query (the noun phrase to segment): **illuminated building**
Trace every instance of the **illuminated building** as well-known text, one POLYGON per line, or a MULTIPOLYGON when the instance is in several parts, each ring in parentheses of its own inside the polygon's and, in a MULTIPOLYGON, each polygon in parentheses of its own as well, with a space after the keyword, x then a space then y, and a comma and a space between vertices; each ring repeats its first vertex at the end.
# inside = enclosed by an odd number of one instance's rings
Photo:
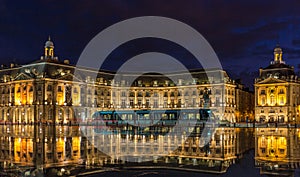
MULTIPOLYGON (((240 93, 241 88, 236 91, 237 86, 234 81, 230 79, 225 71, 220 69, 200 70, 191 70, 190 73, 172 73, 167 76, 151 73, 140 76, 133 74, 127 74, 128 77, 139 77, 131 86, 124 80, 118 81, 114 80, 114 73, 106 71, 96 71, 89 68, 77 67, 70 65, 68 59, 61 62, 55 56, 53 42, 49 39, 45 44, 44 56, 39 60, 30 64, 20 66, 12 63, 10 67, 1 66, 0 75, 1 79, 0 86, 0 119, 2 122, 25 123, 41 122, 46 123, 73 123, 79 120, 84 121, 91 119, 92 113, 99 110, 120 109, 180 109, 201 108, 205 107, 203 95, 206 90, 209 95, 209 101, 206 106, 208 106, 220 120, 227 120, 235 123, 237 114, 236 109, 240 112, 241 105, 237 105, 236 101, 247 95, 252 93, 244 91, 242 96, 240 93), (212 83, 208 83, 208 79, 206 73, 212 74, 212 83), (182 79, 188 74, 192 75, 192 80, 186 80, 182 79), (178 77, 179 80, 173 81, 169 78, 174 76, 178 77), (75 76, 74 73, 75 68, 80 74, 75 76), (90 76, 97 73, 97 78, 95 79, 90 76), (240 98, 235 95, 238 94, 240 98)), ((249 115, 243 115, 244 118, 249 115)))
MULTIPOLYGON (((241 112, 243 108, 240 104, 248 104, 241 99, 251 93, 247 91, 230 79, 226 72, 220 69, 200 70, 193 70, 188 73, 171 73, 169 77, 151 73, 140 76, 133 74, 126 74, 130 77, 138 78, 130 85, 124 81, 113 80, 115 72, 105 71, 97 71, 82 67, 80 68, 70 65, 68 60, 60 62, 54 54, 54 45, 50 38, 45 44, 44 55, 38 61, 22 66, 13 64, 9 67, 3 66, 0 72, 0 101, 1 139, 0 158, 6 163, 13 163, 27 166, 46 167, 55 164, 77 163, 81 159, 86 165, 114 163, 119 163, 113 158, 107 156, 98 150, 91 127, 88 132, 82 132, 78 126, 78 122, 90 123, 93 119, 93 114, 98 111, 121 110, 173 110, 184 109, 189 110, 206 108, 211 110, 218 119, 236 122, 237 110, 241 112), (190 73, 194 78, 190 80, 179 79, 174 82, 169 78, 173 75, 179 75, 183 77, 190 73), (205 72, 209 72, 216 77, 210 79, 214 82, 209 83, 205 72), (81 74, 74 76, 75 68, 81 74), (90 77, 96 73, 96 80, 90 77), (210 97, 205 100, 204 95, 210 97)), ((184 163, 190 159, 195 164, 207 166, 212 169, 217 166, 219 171, 225 172, 228 166, 233 163, 236 158, 251 147, 251 143, 240 142, 241 139, 250 140, 249 133, 243 134, 240 130, 231 128, 218 128, 207 146, 201 145, 198 136, 191 137, 174 152, 170 152, 164 158, 165 162, 174 160, 179 163, 184 163)), ((152 149, 153 155, 157 154, 156 150, 169 148, 165 141, 178 141, 177 137, 158 136, 145 143, 156 145, 158 149, 152 149)), ((105 142, 111 148, 122 141, 116 134, 112 144, 105 142)), ((132 147, 128 149, 119 149, 120 152, 132 151, 132 147)), ((251 112, 251 106, 246 112, 251 112)), ((135 145, 131 141, 128 145, 135 145)), ((201 128, 195 131, 201 132, 201 128)))
POLYGON ((261 174, 268 174, 284 176, 292 175, 294 173, 293 169, 294 170, 300 167, 300 155, 299 151, 300 143, 300 131, 296 128, 257 128, 255 132, 255 158, 256 166, 261 168, 261 174))
POLYGON ((282 50, 278 45, 274 50, 274 59, 268 67, 259 70, 259 77, 255 81, 255 115, 256 121, 263 122, 299 122, 300 94, 300 81, 294 71, 294 67, 288 65, 283 61, 282 54, 282 50))

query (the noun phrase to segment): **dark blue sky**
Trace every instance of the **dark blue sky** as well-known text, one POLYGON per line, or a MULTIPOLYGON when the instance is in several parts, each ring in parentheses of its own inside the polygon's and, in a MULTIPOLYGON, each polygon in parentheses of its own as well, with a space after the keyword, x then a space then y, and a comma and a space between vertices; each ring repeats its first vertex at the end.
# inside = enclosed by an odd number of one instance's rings
MULTIPOLYGON (((84 0, 72 0, 56 1, 52 0, 36 1, 20 1, 0 0, 0 62, 6 64, 12 61, 22 64, 28 63, 38 59, 43 53, 43 45, 50 33, 55 45, 55 52, 61 60, 68 58, 74 64, 87 43, 102 30, 113 24, 126 19, 139 16, 161 16, 173 18, 183 22, 193 27, 206 38, 216 52, 223 66, 233 78, 241 77, 249 86, 256 75, 259 67, 266 67, 273 58, 273 49, 278 42, 283 49, 285 62, 296 67, 299 65, 300 45, 300 1, 294 0, 289 1, 277 0, 259 0, 243 1, 239 0, 203 1, 198 0, 180 1, 172 0, 168 1, 152 0, 148 1, 136 0, 125 1, 119 0, 98 1, 84 0)), ((186 62, 187 67, 199 67, 193 63, 189 53, 174 44, 158 40, 146 39, 142 41, 136 40, 116 49, 109 59, 106 67, 113 69, 121 61, 137 53, 156 50, 170 54, 186 62)))

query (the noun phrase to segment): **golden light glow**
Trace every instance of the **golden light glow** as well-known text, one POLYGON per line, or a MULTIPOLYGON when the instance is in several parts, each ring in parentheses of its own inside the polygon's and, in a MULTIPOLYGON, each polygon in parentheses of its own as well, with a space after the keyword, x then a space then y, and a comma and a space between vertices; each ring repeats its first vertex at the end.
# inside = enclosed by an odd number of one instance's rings
POLYGON ((72 143, 73 157, 75 159, 79 159, 80 157, 80 138, 78 137, 73 137, 72 139, 72 143))
POLYGON ((63 154, 65 146, 65 143, 63 138, 58 138, 56 147, 57 151, 57 153, 62 153, 63 154))
POLYGON ((78 106, 80 103, 80 87, 79 86, 75 87, 77 86, 73 87, 72 96, 72 101, 73 105, 78 106))
POLYGON ((57 94, 57 101, 58 105, 64 105, 65 98, 64 94, 65 96, 64 91, 64 86, 63 85, 59 85, 58 87, 57 94))
POLYGON ((33 144, 32 139, 28 139, 16 138, 14 140, 14 160, 18 162, 29 160, 32 160, 33 148, 33 144))
POLYGON ((275 158, 285 158, 287 154, 287 142, 286 137, 268 136, 263 136, 258 138, 258 153, 260 157, 265 157, 277 159, 275 158))
POLYGON ((287 98, 286 91, 286 87, 284 86, 275 86, 275 84, 265 84, 264 86, 259 88, 258 91, 258 105, 261 106, 266 106, 264 105, 273 106, 278 106, 276 105, 284 106, 286 103, 287 98))

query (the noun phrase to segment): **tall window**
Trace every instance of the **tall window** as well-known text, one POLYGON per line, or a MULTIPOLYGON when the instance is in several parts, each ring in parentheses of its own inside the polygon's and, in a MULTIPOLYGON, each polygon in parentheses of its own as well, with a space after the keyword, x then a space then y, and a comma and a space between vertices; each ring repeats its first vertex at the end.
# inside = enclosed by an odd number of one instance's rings
POLYGON ((158 100, 156 98, 154 101, 154 105, 153 106, 154 108, 158 108, 158 100))
POLYGON ((265 138, 262 138, 261 141, 261 145, 263 146, 267 145, 266 144, 265 138))
POLYGON ((58 92, 62 92, 62 87, 60 86, 58 86, 58 92))
POLYGON ((130 97, 134 97, 135 93, 134 95, 134 92, 130 92, 130 97))
POLYGON ((196 91, 193 91, 192 94, 193 96, 196 95, 196 91))
POLYGON ((75 87, 73 91, 73 93, 78 93, 78 91, 76 87, 75 87))
POLYGON ((261 104, 264 105, 265 105, 265 97, 262 97, 261 100, 261 104))
POLYGON ((284 103, 284 97, 280 97, 280 104, 283 105, 284 103))
POLYGON ((125 97, 126 95, 125 91, 122 91, 121 94, 122 97, 125 97))
POLYGON ((138 106, 142 106, 142 100, 140 99, 138 99, 138 106))
POLYGON ((126 104, 125 99, 122 99, 121 104, 121 108, 125 108, 126 106, 126 104))
POLYGON ((275 104, 275 99, 274 95, 271 95, 270 98, 270 104, 273 105, 275 104))
POLYGON ((220 98, 218 97, 216 97, 216 106, 219 106, 220 104, 220 98))
POLYGON ((167 100, 164 100, 164 106, 166 109, 167 105, 167 100))
POLYGON ((164 92, 164 97, 168 97, 168 92, 164 92))
POLYGON ((150 100, 148 99, 146 99, 146 107, 150 107, 150 100))
POLYGON ((47 91, 52 91, 52 85, 48 85, 47 87, 47 91))
POLYGON ((196 106, 196 99, 194 97, 192 100, 192 106, 196 106))
POLYGON ((150 92, 147 91, 145 96, 148 97, 150 97, 150 92))
POLYGON ((130 99, 130 106, 133 107, 134 105, 133 99, 130 99))
POLYGON ((138 97, 142 97, 143 96, 142 92, 139 91, 138 93, 138 97))

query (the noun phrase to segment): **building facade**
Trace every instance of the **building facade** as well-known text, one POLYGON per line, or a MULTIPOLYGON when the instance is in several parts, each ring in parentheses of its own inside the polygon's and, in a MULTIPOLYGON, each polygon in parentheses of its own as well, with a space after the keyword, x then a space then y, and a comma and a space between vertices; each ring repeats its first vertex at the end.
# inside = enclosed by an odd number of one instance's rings
POLYGON ((192 70, 188 73, 172 73, 165 76, 151 73, 140 76, 130 73, 123 76, 124 80, 114 80, 115 76, 114 72, 98 70, 70 65, 68 60, 59 61, 54 52, 54 45, 50 38, 45 44, 44 56, 37 61, 23 66, 13 64, 9 67, 2 66, 0 73, 1 80, 0 85, 0 118, 1 122, 23 123, 43 122, 50 123, 72 123, 78 121, 85 121, 90 120, 94 112, 101 110, 124 109, 124 110, 141 109, 173 109, 208 108, 212 110, 218 119, 232 122, 236 122, 236 111, 242 107, 238 104, 254 104, 237 101, 242 100, 245 95, 251 95, 251 92, 240 91, 243 89, 238 88, 234 80, 230 79, 226 72, 220 69, 202 70, 192 70), (125 80, 134 77, 138 78, 130 84, 125 80), (203 96, 206 92, 209 97, 209 101, 205 102, 203 96), (187 74, 193 75, 191 80, 185 79, 187 74), (171 80, 175 75, 178 80, 171 80), (93 74, 98 77, 92 78, 93 74), (209 73, 210 79, 206 74, 209 73))
POLYGON ((298 77, 294 71, 294 67, 288 65, 283 61, 282 54, 282 50, 278 45, 274 50, 274 59, 268 67, 259 70, 259 77, 255 79, 255 115, 256 121, 261 122, 299 122, 300 96, 300 81, 298 77))
POLYGON ((260 167, 261 174, 275 175, 286 176, 293 176, 294 170, 300 167, 300 154, 298 149, 300 148, 300 134, 299 129, 295 128, 257 128, 255 131, 255 163, 257 167, 260 167))

